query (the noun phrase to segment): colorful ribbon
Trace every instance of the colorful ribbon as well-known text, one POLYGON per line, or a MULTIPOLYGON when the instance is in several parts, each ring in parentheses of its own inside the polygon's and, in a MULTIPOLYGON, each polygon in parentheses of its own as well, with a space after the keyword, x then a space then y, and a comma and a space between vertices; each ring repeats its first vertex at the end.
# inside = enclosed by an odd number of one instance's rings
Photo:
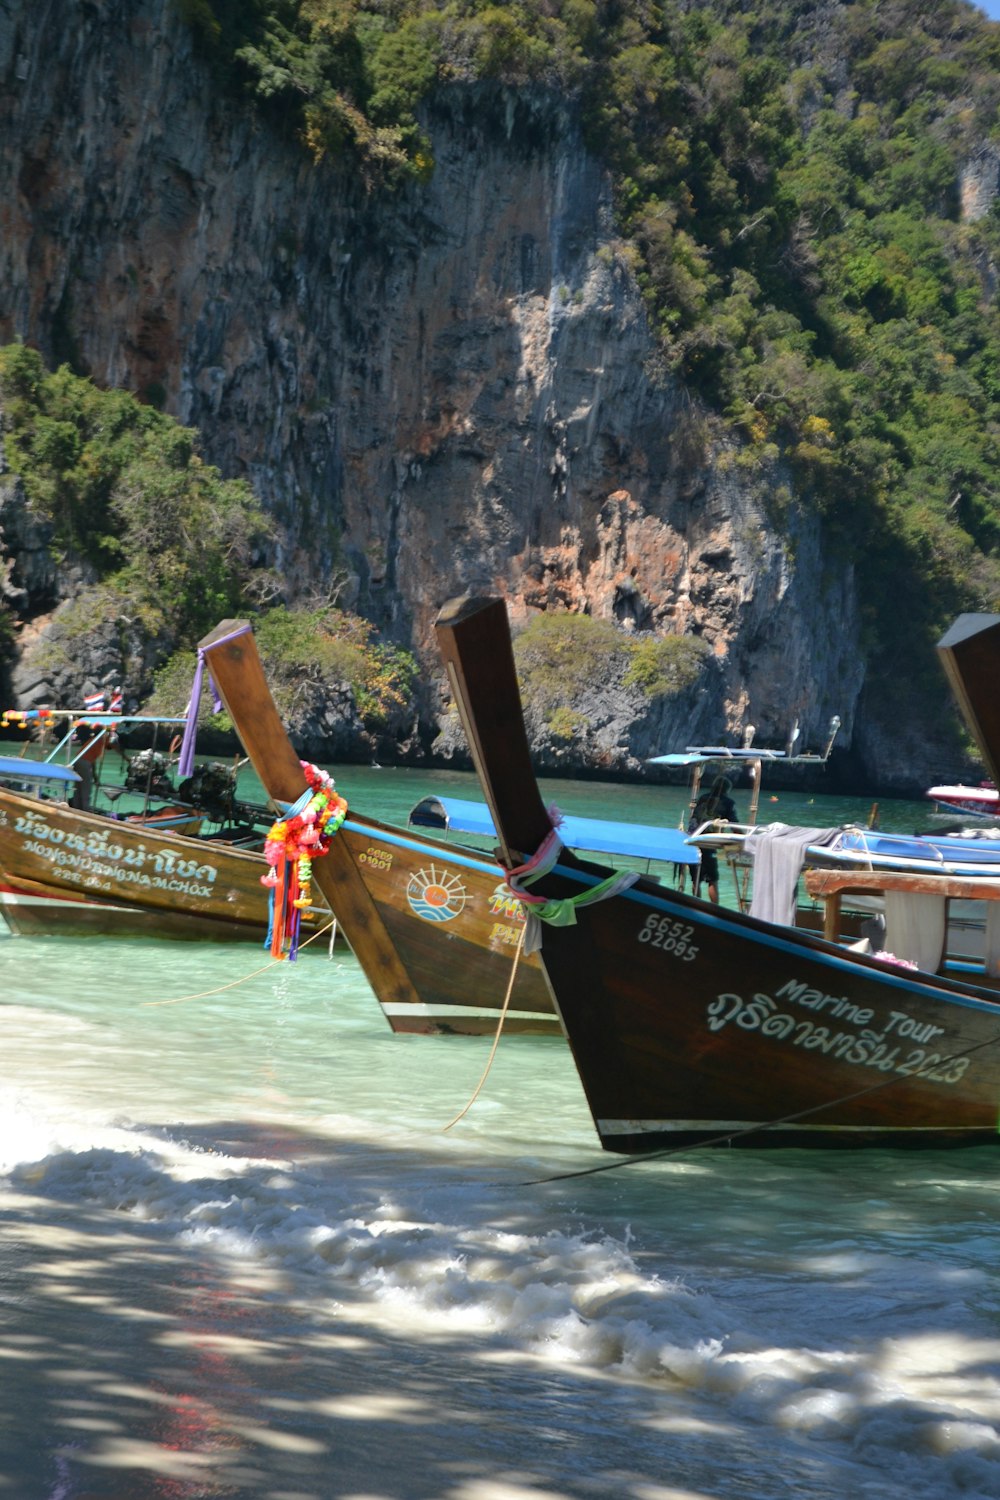
POLYGON ((526 906, 526 926, 523 948, 526 953, 538 952, 542 946, 543 924, 554 926, 568 926, 577 924, 577 909, 613 897, 635 884, 639 877, 636 872, 617 872, 598 884, 570 897, 550 899, 532 893, 525 888, 552 871, 564 846, 556 831, 563 818, 556 806, 550 806, 548 813, 552 827, 533 857, 523 864, 505 873, 507 886, 515 897, 526 906))
POLYGON ((313 861, 327 853, 333 836, 343 823, 348 811, 347 801, 336 793, 333 777, 308 762, 300 762, 308 784, 307 789, 272 826, 267 836, 264 852, 269 868, 260 882, 270 889, 268 936, 265 944, 277 960, 286 956, 294 962, 298 951, 302 911, 312 905, 311 875, 313 861))
MULTIPOLYGON (((183 780, 193 774, 198 717, 205 670, 208 666, 210 685, 213 693, 214 713, 222 712, 223 703, 207 662, 205 648, 199 648, 191 694, 186 711, 186 722, 178 764, 178 777, 183 780)), ((245 623, 237 630, 210 642, 210 650, 237 639, 251 630, 249 623, 245 623)))

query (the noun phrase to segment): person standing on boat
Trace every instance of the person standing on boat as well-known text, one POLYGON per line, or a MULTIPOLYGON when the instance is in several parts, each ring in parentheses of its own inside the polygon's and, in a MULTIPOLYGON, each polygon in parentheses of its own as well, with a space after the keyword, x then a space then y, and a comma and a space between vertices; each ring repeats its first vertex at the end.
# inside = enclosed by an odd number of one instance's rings
POLYGON ((102 726, 80 722, 74 732, 74 744, 84 748, 78 751, 71 764, 81 778, 74 786, 71 803, 74 808, 85 811, 90 809, 96 764, 103 756, 106 740, 106 731, 102 726))
MULTIPOLYGON (((694 805, 688 825, 688 832, 692 833, 707 823, 716 821, 737 822, 738 816, 735 804, 730 796, 731 782, 726 776, 718 775, 709 790, 700 795, 694 805)), ((717 854, 713 849, 702 848, 698 881, 707 883, 709 899, 714 903, 718 903, 719 897, 718 885, 719 875, 717 854)))

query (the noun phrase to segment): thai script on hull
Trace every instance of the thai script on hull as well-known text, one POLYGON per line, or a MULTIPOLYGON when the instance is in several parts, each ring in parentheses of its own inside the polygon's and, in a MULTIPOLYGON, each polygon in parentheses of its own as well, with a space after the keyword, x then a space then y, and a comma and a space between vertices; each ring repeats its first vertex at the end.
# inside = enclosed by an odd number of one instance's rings
POLYGON ((122 868, 114 873, 124 878, 128 870, 144 870, 150 867, 155 874, 186 880, 194 879, 214 884, 218 873, 216 866, 183 856, 167 845, 149 847, 143 842, 125 844, 113 841, 115 829, 89 829, 84 833, 77 833, 48 823, 42 813, 30 812, 17 816, 13 830, 25 836, 24 848, 52 859, 57 852, 73 856, 57 863, 73 868, 84 868, 73 863, 73 858, 107 861, 122 868))
POLYGON ((716 1033, 731 1024, 746 1032, 758 1032, 761 1036, 835 1058, 840 1061, 906 1076, 917 1075, 934 1083, 955 1084, 963 1077, 970 1063, 969 1056, 950 1056, 947 1052, 927 1051, 926 1044, 945 1034, 942 1027, 922 1021, 901 1010, 890 1010, 878 1031, 871 1026, 875 1013, 871 1008, 858 1005, 843 996, 831 996, 793 979, 782 985, 775 993, 781 1000, 829 1017, 854 1030, 835 1029, 780 1009, 775 998, 759 991, 748 998, 735 993, 722 993, 707 1005, 707 1026, 716 1033))

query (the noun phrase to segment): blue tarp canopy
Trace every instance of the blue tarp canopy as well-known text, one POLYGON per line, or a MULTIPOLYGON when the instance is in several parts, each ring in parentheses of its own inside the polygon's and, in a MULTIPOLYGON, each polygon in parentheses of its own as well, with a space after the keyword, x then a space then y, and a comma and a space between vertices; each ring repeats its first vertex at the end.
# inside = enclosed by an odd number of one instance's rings
POLYGON ((729 749, 722 747, 706 747, 649 758, 646 764, 685 768, 710 764, 717 761, 733 761, 750 763, 756 761, 781 761, 794 764, 799 762, 822 760, 821 756, 808 754, 789 756, 784 750, 762 749, 757 750, 729 749))
MULTIPOLYGON (((567 847, 586 852, 596 852, 680 864, 699 864, 701 852, 685 842, 686 834, 679 829, 566 816, 559 826, 560 837, 567 847)), ((497 839, 496 831, 486 804, 465 800, 431 796, 423 799, 412 809, 409 818, 410 825, 480 835, 497 839)))
POLYGON ((17 779, 22 781, 75 783, 81 780, 79 774, 67 766, 35 761, 25 758, 0 756, 0 777, 7 779, 17 779))
POLYGON ((957 860, 971 861, 992 864, 1000 863, 1000 839, 972 837, 947 836, 913 837, 864 831, 856 833, 845 830, 840 837, 839 849, 873 854, 878 856, 951 862, 957 860))
POLYGON ((782 749, 756 748, 732 748, 721 746, 688 747, 685 751, 670 753, 647 759, 646 764, 682 768, 703 766, 717 762, 733 761, 743 763, 779 761, 787 765, 825 763, 827 756, 811 752, 792 754, 782 749))

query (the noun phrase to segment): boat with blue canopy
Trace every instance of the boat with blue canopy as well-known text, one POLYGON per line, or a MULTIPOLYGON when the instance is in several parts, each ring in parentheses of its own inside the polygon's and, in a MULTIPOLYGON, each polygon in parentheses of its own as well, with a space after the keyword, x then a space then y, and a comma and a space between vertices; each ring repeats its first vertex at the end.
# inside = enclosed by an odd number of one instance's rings
MULTIPOLYGON (((855 950, 793 927, 756 918, 577 857, 554 827, 536 782, 521 703, 505 599, 464 596, 442 607, 435 629, 458 712, 495 826, 509 892, 532 903, 524 948, 538 957, 562 1020, 601 1144, 610 1151, 651 1152, 695 1145, 932 1147, 997 1144, 997 1100, 1000 1089, 1000 1005, 987 977, 943 973, 895 954, 855 950)), ((995 720, 995 759, 1000 765, 1000 710, 995 689, 1000 660, 1000 630, 996 649, 980 651, 984 722, 995 720)), ((909 875, 906 889, 933 878, 909 875)))
POLYGON ((692 748, 649 758, 646 763, 682 769, 708 765, 720 761, 734 761, 748 763, 759 761, 780 762, 785 765, 812 764, 824 764, 829 754, 807 753, 793 755, 784 750, 774 749, 733 748, 721 746, 692 748))
MULTIPOLYGON (((605 853, 620 857, 674 865, 699 865, 700 851, 688 843, 686 834, 678 829, 564 815, 559 824, 560 834, 566 846, 583 851, 605 853)), ((408 818, 411 826, 476 835, 496 840, 497 836, 493 821, 485 804, 470 800, 428 796, 415 805, 408 818)))
POLYGON ((809 845, 804 852, 808 862, 816 867, 839 866, 857 869, 911 870, 929 874, 968 876, 1000 876, 1000 835, 973 835, 911 836, 863 829, 856 826, 846 826, 837 831, 836 836, 822 845, 809 845))
POLYGON ((81 781, 80 775, 69 766, 35 761, 20 757, 0 756, 0 778, 6 782, 29 783, 35 786, 43 786, 47 784, 58 784, 62 786, 81 781))
POLYGON ((837 714, 831 718, 823 751, 797 751, 795 747, 799 739, 798 723, 792 726, 784 749, 757 746, 753 743, 756 731, 752 724, 745 727, 742 746, 695 746, 649 758, 646 764, 672 770, 686 770, 691 773, 690 802, 693 808, 698 799, 702 778, 707 769, 714 768, 731 776, 737 769, 745 767, 751 784, 751 799, 747 822, 752 825, 756 823, 761 787, 762 768, 765 763, 788 767, 821 767, 827 764, 842 722, 837 714))

